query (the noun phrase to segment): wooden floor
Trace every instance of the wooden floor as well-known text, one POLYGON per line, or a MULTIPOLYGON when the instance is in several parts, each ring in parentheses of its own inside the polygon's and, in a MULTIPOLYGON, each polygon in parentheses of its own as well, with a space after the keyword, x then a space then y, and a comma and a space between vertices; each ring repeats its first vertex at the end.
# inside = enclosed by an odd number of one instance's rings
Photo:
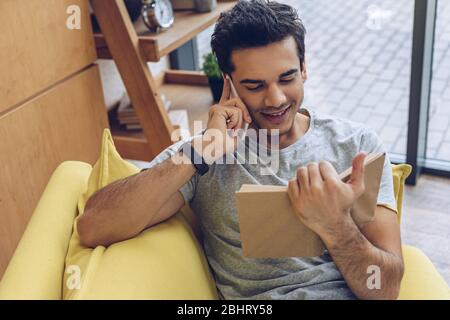
POLYGON ((416 186, 406 186, 401 228, 402 232, 402 240, 404 244, 412 245, 421 249, 429 257, 446 281, 450 284, 450 183, 450 179, 430 176, 426 175, 421 175, 416 186))

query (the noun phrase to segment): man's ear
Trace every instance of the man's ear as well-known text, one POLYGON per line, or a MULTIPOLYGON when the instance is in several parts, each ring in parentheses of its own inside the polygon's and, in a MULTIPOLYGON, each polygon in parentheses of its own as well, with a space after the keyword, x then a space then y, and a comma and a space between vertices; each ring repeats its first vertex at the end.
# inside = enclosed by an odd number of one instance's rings
POLYGON ((306 64, 307 60, 306 56, 305 54, 302 66, 302 70, 301 73, 303 81, 304 82, 306 81, 308 77, 307 68, 307 62, 306 64))

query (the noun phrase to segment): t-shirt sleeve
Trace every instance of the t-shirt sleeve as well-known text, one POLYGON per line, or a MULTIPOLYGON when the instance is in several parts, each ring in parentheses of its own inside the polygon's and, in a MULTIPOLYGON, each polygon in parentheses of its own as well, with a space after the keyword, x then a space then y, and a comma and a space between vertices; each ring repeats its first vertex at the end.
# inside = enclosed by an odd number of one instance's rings
POLYGON ((360 151, 363 151, 367 153, 374 153, 385 152, 386 154, 380 185, 379 193, 378 195, 377 204, 389 208, 397 213, 397 207, 396 200, 394 195, 394 191, 392 171, 391 163, 383 142, 374 129, 367 128, 363 132, 361 139, 360 151))
MULTIPOLYGON (((143 170, 151 168, 163 162, 168 159, 177 152, 182 145, 186 142, 190 141, 195 137, 190 137, 190 138, 183 140, 177 142, 168 147, 155 157, 143 170)), ((199 174, 195 173, 179 190, 183 197, 185 201, 185 203, 189 203, 192 199, 194 197, 199 174)))

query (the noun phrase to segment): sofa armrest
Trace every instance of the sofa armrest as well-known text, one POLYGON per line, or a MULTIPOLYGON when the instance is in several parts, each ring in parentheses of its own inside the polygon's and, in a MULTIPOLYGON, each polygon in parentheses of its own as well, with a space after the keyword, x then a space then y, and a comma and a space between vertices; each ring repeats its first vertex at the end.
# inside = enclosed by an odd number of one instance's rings
POLYGON ((73 221, 77 213, 77 202, 81 193, 85 191, 87 182, 91 169, 89 164, 81 162, 67 161, 59 165, 52 175, 31 218, 0 283, 0 299, 61 299, 62 293, 62 283, 65 259, 69 241, 72 231, 73 221))
POLYGON ((411 246, 403 245, 402 248, 405 265, 405 272, 402 280, 399 298, 399 300, 446 300, 450 299, 450 289, 448 285, 425 254, 420 250, 411 246))

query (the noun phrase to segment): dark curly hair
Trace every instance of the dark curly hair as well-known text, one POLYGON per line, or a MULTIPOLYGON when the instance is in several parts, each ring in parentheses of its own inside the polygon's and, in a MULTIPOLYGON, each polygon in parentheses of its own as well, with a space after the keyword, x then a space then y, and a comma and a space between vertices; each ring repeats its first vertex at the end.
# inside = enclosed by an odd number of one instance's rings
POLYGON ((295 9, 288 5, 272 1, 258 0, 240 0, 232 9, 221 14, 215 26, 211 41, 211 47, 217 58, 220 68, 224 73, 229 74, 234 71, 234 67, 231 61, 231 52, 236 49, 240 49, 263 46, 283 40, 292 35, 297 45, 301 68, 303 65, 305 54, 305 37, 306 31, 304 26, 295 9))

